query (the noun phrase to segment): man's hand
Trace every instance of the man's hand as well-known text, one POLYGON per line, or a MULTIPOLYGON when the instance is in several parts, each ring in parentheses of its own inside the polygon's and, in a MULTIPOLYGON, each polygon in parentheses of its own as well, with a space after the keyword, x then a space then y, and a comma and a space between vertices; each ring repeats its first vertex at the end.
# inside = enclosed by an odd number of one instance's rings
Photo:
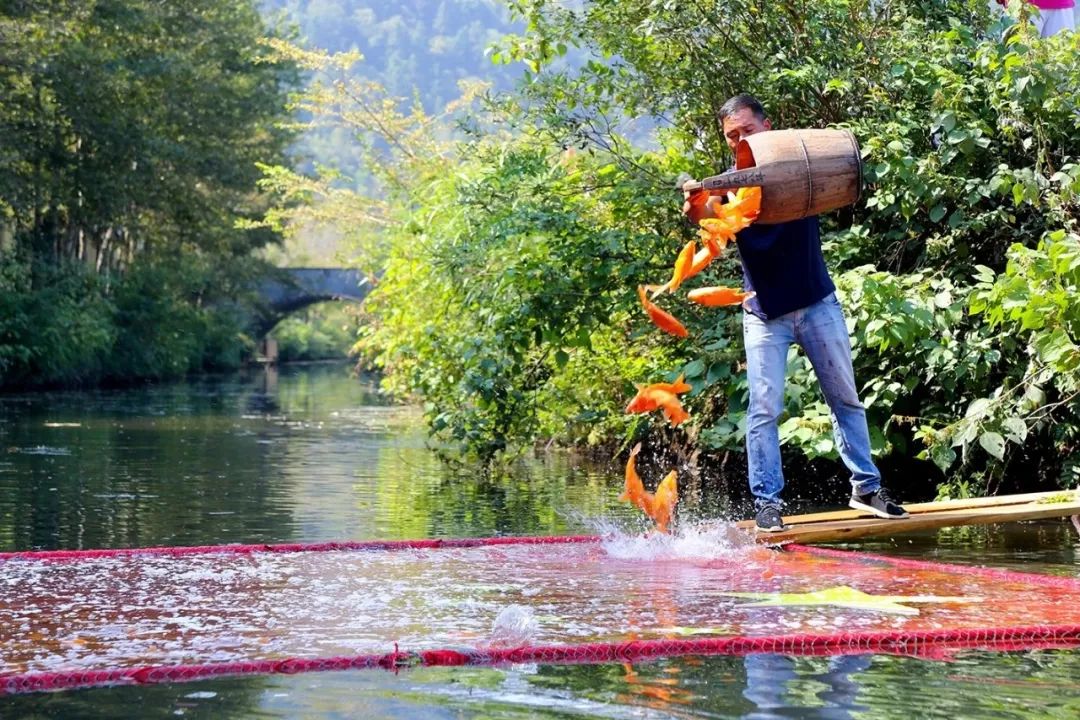
POLYGON ((722 198, 726 195, 727 190, 704 190, 700 189, 692 191, 686 190, 686 185, 697 181, 689 180, 683 185, 684 203, 682 211, 692 223, 697 224, 703 219, 717 216, 713 206, 716 202, 722 202, 722 198))

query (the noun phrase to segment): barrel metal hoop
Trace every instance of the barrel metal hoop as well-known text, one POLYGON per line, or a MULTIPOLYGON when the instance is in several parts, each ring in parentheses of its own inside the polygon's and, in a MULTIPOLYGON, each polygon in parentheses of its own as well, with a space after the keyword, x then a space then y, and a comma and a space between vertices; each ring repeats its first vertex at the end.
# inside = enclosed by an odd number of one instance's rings
POLYGON ((855 191, 854 203, 861 199, 862 195, 863 181, 863 167, 859 145, 857 139, 852 131, 849 129, 846 131, 853 150, 853 156, 855 160, 857 169, 857 175, 855 191))

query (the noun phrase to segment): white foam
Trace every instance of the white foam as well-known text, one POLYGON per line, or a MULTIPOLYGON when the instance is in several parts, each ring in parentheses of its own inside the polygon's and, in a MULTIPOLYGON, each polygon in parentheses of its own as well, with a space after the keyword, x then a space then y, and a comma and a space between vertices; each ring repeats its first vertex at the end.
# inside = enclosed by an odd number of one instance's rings
POLYGON ((618 559, 655 560, 676 559, 712 559, 729 558, 744 555, 757 546, 751 535, 739 529, 732 523, 710 523, 697 525, 680 525, 673 534, 656 533, 638 534, 617 533, 606 535, 601 544, 608 555, 618 559))
POLYGON ((492 647, 514 647, 529 644, 535 636, 539 627, 533 609, 527 606, 517 605, 510 605, 500 611, 494 622, 489 642, 492 647))

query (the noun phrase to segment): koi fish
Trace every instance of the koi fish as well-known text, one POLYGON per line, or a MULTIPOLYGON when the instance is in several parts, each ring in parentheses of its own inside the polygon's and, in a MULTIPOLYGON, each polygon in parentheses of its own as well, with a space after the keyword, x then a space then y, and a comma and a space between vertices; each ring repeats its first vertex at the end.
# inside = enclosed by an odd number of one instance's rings
POLYGON ((627 413, 645 413, 658 409, 662 409, 665 417, 672 426, 677 426, 690 418, 689 414, 683 407, 676 393, 661 388, 651 387, 640 388, 637 395, 631 400, 626 409, 627 413))
POLYGON ((653 299, 665 292, 676 290, 681 284, 683 280, 690 276, 689 271, 695 257, 696 243, 692 239, 679 253, 674 266, 672 278, 662 285, 648 285, 644 286, 653 299))
POLYGON ((695 276, 711 263, 715 256, 712 253, 710 248, 706 245, 694 255, 690 266, 687 270, 683 278, 685 280, 695 276))
POLYGON ((626 413, 639 413, 652 411, 659 407, 657 391, 678 395, 689 391, 692 387, 683 381, 685 376, 681 375, 672 383, 655 383, 647 385, 636 385, 638 392, 626 407, 626 413))
POLYGON ((672 277, 668 284, 669 290, 673 292, 678 289, 684 279, 691 265, 696 252, 696 244, 694 240, 690 240, 684 247, 679 254, 675 263, 672 277))
POLYGON ((662 409, 666 418, 674 427, 689 419, 689 413, 685 411, 677 395, 690 391, 691 386, 684 382, 682 374, 673 383, 655 383, 647 386, 637 385, 638 391, 625 408, 627 413, 646 413, 658 409, 662 409))
POLYGON ((673 383, 655 383, 649 386, 647 386, 655 390, 660 390, 672 393, 677 395, 688 392, 693 388, 684 381, 684 375, 681 373, 673 383))
POLYGON ((687 199, 692 209, 699 211, 703 210, 712 196, 712 192, 705 190, 698 190, 690 193, 689 197, 687 199))
POLYGON ((691 301, 703 305, 713 307, 743 304, 757 294, 753 291, 745 292, 734 288, 724 287, 705 287, 689 291, 688 297, 691 301))
POLYGON ((659 328, 664 331, 679 337, 688 337, 688 331, 675 317, 663 310, 648 299, 646 295, 645 287, 638 285, 638 294, 642 305, 648 314, 652 322, 659 328))
POLYGON ((738 212, 741 217, 751 221, 756 220, 760 213, 762 194, 760 186, 741 187, 734 193, 729 192, 727 206, 733 213, 738 212))
POLYGON ((676 427, 690 418, 689 414, 683 407, 678 398, 673 395, 666 402, 662 402, 660 406, 665 417, 672 426, 676 427))
POLYGON ((673 470, 659 485, 655 494, 647 492, 636 470, 636 457, 641 447, 640 442, 632 449, 625 468, 624 492, 619 496, 619 500, 633 503, 655 522, 657 529, 661 532, 667 533, 675 505, 678 500, 676 474, 673 470))
POLYGON ((699 235, 713 258, 718 257, 730 242, 734 240, 736 231, 726 217, 704 218, 700 223, 699 235))
POLYGON ((734 238, 735 234, 749 226, 760 215, 761 192, 760 187, 740 188, 736 193, 728 192, 728 203, 713 207, 717 213, 716 217, 703 219, 699 224, 702 229, 698 233, 714 257, 719 255, 734 238))
POLYGON ((678 501, 677 478, 677 472, 673 470, 660 482, 654 495, 653 511, 652 518, 657 524, 657 530, 666 533, 673 516, 674 508, 678 501))

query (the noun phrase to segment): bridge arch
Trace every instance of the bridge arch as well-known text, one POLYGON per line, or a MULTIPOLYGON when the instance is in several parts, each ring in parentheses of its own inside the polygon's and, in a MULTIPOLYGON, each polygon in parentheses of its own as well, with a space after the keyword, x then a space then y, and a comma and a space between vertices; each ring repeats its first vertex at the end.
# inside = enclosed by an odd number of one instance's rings
POLYGON ((261 338, 271 331, 275 325, 290 314, 315 303, 337 300, 363 302, 372 286, 371 280, 358 270, 339 268, 283 268, 275 276, 262 281, 257 291, 260 298, 259 311, 253 327, 256 337, 261 338))

